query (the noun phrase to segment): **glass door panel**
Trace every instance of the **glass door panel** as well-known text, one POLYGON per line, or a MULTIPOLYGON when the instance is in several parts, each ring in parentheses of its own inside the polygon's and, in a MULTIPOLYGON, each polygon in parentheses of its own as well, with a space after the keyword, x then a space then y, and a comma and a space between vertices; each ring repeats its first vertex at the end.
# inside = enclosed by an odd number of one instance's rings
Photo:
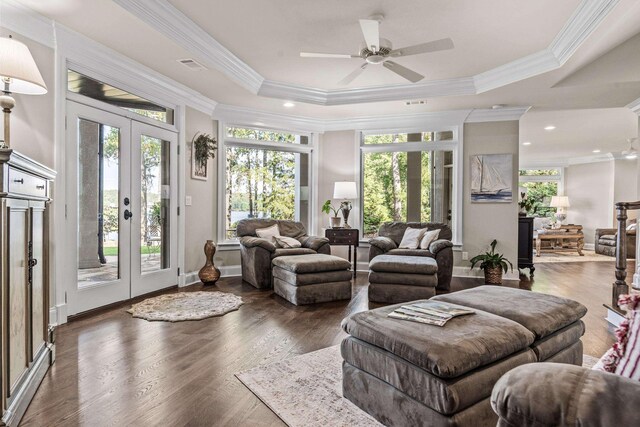
POLYGON ((75 242, 75 265, 77 286, 70 293, 70 313, 77 313, 129 298, 130 266, 130 223, 128 219, 130 182, 129 174, 130 162, 130 121, 123 117, 69 101, 68 105, 67 132, 69 157, 67 163, 68 174, 76 179, 69 179, 68 192, 67 219, 70 231, 70 242, 75 242))
POLYGON ((170 253, 171 205, 170 192, 171 188, 170 163, 170 141, 141 134, 140 139, 141 160, 140 169, 141 190, 140 195, 141 205, 141 227, 140 232, 141 270, 142 274, 170 268, 170 253))
POLYGON ((132 122, 132 182, 133 206, 139 209, 132 224, 136 241, 132 243, 132 280, 131 289, 132 297, 175 285, 177 280, 177 133, 138 122, 132 122))

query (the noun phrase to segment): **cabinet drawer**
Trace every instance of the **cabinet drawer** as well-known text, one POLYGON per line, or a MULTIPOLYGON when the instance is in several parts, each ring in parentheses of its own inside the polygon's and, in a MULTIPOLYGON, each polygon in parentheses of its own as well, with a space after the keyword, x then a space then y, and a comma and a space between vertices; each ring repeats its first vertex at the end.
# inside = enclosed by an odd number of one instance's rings
POLYGON ((342 244, 355 244, 358 240, 358 230, 352 229, 337 229, 339 230, 327 229, 326 232, 326 236, 330 241, 331 243, 342 244))
POLYGON ((46 180, 14 168, 9 168, 8 178, 9 178, 8 188, 10 193, 28 196, 47 197, 47 182, 46 180))

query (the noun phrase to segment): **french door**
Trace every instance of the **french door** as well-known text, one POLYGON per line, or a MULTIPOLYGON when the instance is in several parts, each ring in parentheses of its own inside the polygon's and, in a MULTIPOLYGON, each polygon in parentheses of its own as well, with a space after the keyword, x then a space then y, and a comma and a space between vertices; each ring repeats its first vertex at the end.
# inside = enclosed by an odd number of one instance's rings
POLYGON ((75 284, 68 294, 69 315, 78 313, 175 285, 177 280, 177 134, 169 130, 133 120, 129 118, 71 101, 67 101, 67 225, 71 244, 70 263, 75 266, 75 284))

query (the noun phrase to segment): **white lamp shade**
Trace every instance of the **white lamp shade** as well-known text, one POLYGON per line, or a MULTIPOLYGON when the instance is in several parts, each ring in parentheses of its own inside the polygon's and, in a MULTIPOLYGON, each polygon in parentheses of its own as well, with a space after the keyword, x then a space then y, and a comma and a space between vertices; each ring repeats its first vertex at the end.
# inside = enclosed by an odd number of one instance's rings
POLYGON ((356 182, 335 182, 334 187, 334 191, 333 198, 336 199, 346 200, 351 199, 355 199, 358 197, 357 193, 356 182))
MULTIPOLYGON (((14 93, 28 94, 33 95, 41 95, 47 93, 47 88, 35 62, 27 46, 20 42, 10 38, 0 37, 0 77, 11 79, 9 90, 14 93)), ((0 91, 2 88, 2 83, 0 83, 0 91)))
POLYGON ((552 196, 551 202, 550 203, 550 207, 561 208, 566 208, 570 207, 570 205, 569 200, 567 196, 552 196))

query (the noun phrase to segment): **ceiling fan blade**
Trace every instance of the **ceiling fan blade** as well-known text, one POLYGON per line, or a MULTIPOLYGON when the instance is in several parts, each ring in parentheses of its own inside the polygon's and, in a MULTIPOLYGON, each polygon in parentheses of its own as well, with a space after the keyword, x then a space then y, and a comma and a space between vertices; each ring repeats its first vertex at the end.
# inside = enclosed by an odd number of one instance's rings
POLYGON ((324 53, 300 52, 300 57, 315 58, 358 58, 361 56, 357 55, 344 54, 324 53))
POLYGON ((368 49, 375 53, 379 50, 380 45, 379 30, 379 21, 376 20, 366 19, 359 20, 362 32, 368 49))
POLYGON ((387 60, 383 64, 384 67, 394 72, 404 78, 414 83, 418 82, 424 78, 424 76, 403 66, 392 61, 387 60))
POLYGON ((439 51, 446 50, 454 48, 453 41, 449 38, 445 38, 437 40, 416 45, 395 49, 391 51, 389 55, 395 57, 406 56, 426 53, 439 51))
POLYGON ((369 63, 365 62, 365 63, 351 73, 341 80, 338 84, 342 86, 348 85, 350 83, 356 78, 366 69, 369 64, 369 63))

